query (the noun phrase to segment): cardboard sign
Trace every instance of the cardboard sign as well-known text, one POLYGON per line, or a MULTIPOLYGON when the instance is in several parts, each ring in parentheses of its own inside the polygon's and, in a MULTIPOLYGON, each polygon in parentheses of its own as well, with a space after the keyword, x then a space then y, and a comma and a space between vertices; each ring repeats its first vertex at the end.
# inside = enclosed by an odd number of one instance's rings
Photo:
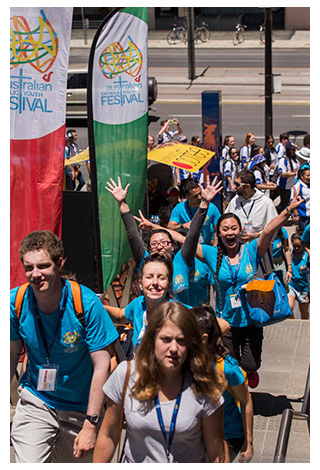
POLYGON ((148 153, 148 159, 156 161, 160 163, 186 170, 191 172, 195 172, 204 166, 216 153, 196 146, 195 146, 177 142, 176 141, 172 141, 159 145, 148 153))

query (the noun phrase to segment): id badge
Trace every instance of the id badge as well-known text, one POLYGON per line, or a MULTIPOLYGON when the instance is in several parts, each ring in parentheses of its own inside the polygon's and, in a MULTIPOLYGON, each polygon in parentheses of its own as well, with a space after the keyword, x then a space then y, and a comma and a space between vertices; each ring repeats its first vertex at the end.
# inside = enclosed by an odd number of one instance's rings
POLYGON ((58 365, 50 365, 47 364, 42 366, 39 370, 37 388, 38 391, 56 391, 58 373, 59 367, 58 365))
POLYGON ((234 295, 230 295, 230 298, 231 306, 233 309, 236 308, 241 307, 241 301, 240 297, 237 297, 236 294, 232 294, 234 295))
POLYGON ((253 227, 252 223, 244 223, 242 228, 243 232, 244 235, 248 233, 248 232, 251 233, 253 232, 253 227))

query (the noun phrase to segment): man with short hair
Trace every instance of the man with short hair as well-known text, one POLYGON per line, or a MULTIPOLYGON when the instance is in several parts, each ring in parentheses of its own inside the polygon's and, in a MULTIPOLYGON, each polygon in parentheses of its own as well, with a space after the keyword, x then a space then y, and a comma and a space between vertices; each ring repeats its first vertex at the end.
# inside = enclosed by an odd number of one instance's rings
POLYGON ((284 156, 285 156, 286 152, 286 145, 289 141, 289 135, 286 133, 281 133, 279 137, 279 142, 276 147, 276 151, 278 158, 279 159, 284 156))
POLYGON ((262 231, 274 217, 278 215, 275 207, 271 199, 255 187, 255 177, 252 171, 246 169, 239 172, 234 182, 237 194, 230 202, 226 208, 226 212, 230 212, 236 214, 239 218, 241 222, 243 232, 242 237, 242 241, 249 242, 258 237, 262 231))
POLYGON ((162 120, 160 126, 161 124, 161 127, 157 135, 158 139, 158 144, 159 144, 172 141, 173 137, 177 135, 181 135, 183 132, 179 122, 177 118, 173 118, 173 119, 166 120, 162 120), (175 124, 178 128, 174 131, 170 131, 170 124, 175 124))
POLYGON ((17 463, 77 463, 80 457, 83 462, 91 462, 104 400, 102 388, 109 374, 110 358, 109 347, 119 336, 97 295, 85 286, 81 286, 81 294, 85 327, 76 316, 70 282, 61 276, 64 263, 64 252, 61 240, 50 231, 35 231, 25 237, 20 245, 19 253, 29 285, 24 295, 20 316, 18 319, 15 303, 18 288, 11 289, 10 306, 10 375, 12 380, 24 342, 27 353, 27 364, 18 389, 19 398, 13 420, 11 437, 17 463))
MULTIPOLYGON (((189 230, 191 221, 199 206, 201 201, 201 193, 199 184, 192 180, 189 180, 184 187, 184 193, 186 200, 176 205, 172 211, 167 228, 173 230, 184 229, 189 230)), ((217 240, 216 231, 216 225, 220 215, 220 213, 215 204, 210 203, 205 221, 201 229, 199 243, 210 245, 212 244, 216 244, 217 240)))

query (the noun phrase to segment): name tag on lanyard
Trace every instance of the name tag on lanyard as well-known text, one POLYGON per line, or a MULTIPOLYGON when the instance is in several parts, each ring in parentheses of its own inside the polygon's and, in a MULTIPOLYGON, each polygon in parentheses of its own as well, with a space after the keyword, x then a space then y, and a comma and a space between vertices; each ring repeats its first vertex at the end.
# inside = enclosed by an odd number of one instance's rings
POLYGON ((233 293, 230 296, 230 301, 232 309, 236 308, 241 307, 241 300, 237 293, 236 295, 237 280, 240 268, 241 261, 243 253, 243 248, 241 245, 239 255, 239 259, 236 268, 235 272, 234 274, 230 260, 228 256, 226 256, 226 260, 229 268, 231 279, 232 285, 232 289, 233 293))

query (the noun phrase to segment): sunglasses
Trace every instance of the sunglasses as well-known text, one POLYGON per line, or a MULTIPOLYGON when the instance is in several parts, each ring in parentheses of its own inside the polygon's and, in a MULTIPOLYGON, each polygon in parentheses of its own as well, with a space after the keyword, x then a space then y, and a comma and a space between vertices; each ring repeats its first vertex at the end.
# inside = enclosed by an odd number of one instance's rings
POLYGON ((236 187, 244 186, 247 184, 245 183, 240 183, 235 181, 234 183, 236 187))

